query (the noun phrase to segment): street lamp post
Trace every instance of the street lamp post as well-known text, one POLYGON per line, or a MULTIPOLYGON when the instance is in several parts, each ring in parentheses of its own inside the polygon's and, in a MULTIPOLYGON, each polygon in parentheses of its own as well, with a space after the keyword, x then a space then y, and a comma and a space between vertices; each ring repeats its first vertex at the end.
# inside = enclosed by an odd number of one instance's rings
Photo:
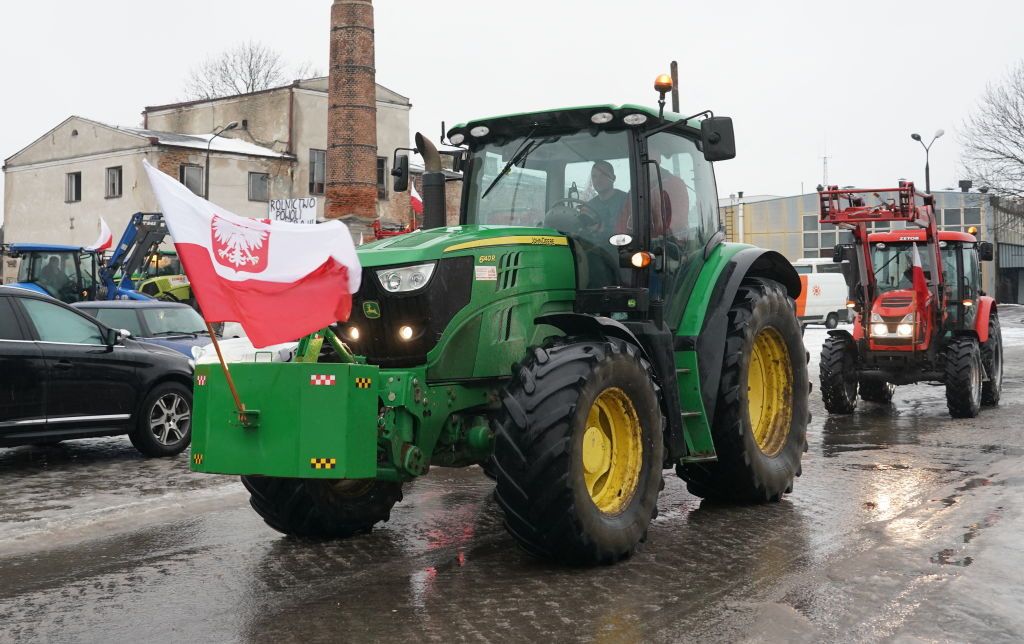
POLYGON ((930 187, 930 177, 929 156, 930 148, 936 140, 944 135, 944 130, 940 129, 935 132, 935 133, 931 141, 926 146, 924 143, 921 136, 917 133, 912 133, 911 138, 919 142, 925 150, 926 154, 926 164, 925 168, 926 182, 926 193, 931 194, 930 187))
POLYGON ((223 132, 237 128, 239 124, 237 121, 232 121, 218 130, 215 130, 207 145, 204 170, 204 197, 209 201, 210 177, 210 150, 213 140, 222 134, 223 132))

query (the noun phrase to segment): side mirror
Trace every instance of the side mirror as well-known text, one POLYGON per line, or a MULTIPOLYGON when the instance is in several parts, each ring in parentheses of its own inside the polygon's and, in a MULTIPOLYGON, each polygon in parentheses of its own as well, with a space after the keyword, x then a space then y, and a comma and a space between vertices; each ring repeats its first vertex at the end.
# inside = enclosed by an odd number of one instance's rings
POLYGON ((844 260, 843 253, 843 244, 838 244, 833 247, 832 261, 835 263, 840 263, 844 260))
POLYGON ((994 257, 993 244, 990 242, 978 242, 977 247, 978 256, 980 261, 992 261, 994 257))
POLYGON ((706 160, 711 162, 731 159, 736 156, 735 139, 732 120, 728 117, 710 117, 701 121, 701 132, 703 152, 706 160))
POLYGON ((407 154, 401 156, 397 156, 391 174, 394 178, 393 183, 393 190, 396 192, 403 192, 408 189, 409 175, 409 158, 407 154))
POLYGON ((109 328, 105 328, 104 333, 104 342, 108 347, 112 347, 116 345, 119 339, 120 335, 117 329, 109 328))

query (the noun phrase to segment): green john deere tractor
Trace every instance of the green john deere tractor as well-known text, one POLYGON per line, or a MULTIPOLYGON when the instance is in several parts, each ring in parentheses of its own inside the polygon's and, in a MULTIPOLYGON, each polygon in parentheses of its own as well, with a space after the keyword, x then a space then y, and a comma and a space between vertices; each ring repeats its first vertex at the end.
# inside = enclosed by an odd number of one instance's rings
MULTIPOLYGON (((435 147, 417 134, 417 149, 424 157, 424 229, 360 246, 363 276, 350 319, 302 340, 294 363, 234 363, 230 368, 241 397, 258 408, 239 415, 218 365, 198 365, 193 429, 192 470, 241 475, 254 508, 271 527, 291 535, 342 538, 370 530, 402 499, 403 486, 434 467, 480 466, 497 481, 496 497, 510 534, 530 553, 571 563, 605 563, 628 557, 645 538, 663 485, 663 470, 674 468, 695 496, 754 504, 779 500, 800 473, 808 415, 806 355, 793 303, 801 288, 796 272, 779 253, 723 241, 712 162, 736 156, 731 120, 704 113, 688 118, 635 105, 600 105, 481 119, 457 126, 448 132, 464 182, 458 226, 445 226, 445 176, 435 147)), ((407 162, 397 162, 396 189, 405 189, 407 162)))

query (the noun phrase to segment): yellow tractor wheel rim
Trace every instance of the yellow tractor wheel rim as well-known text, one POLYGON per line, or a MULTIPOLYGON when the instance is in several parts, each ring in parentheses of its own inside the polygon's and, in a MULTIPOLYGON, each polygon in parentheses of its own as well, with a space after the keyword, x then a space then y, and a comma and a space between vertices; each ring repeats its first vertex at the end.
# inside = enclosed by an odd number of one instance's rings
POLYGON ((792 418, 793 371, 788 349, 780 333, 775 328, 765 327, 760 330, 754 340, 747 377, 747 396, 749 419, 757 446, 766 456, 774 456, 782 449, 788 435, 792 418))
POLYGON ((584 430, 581 456, 585 483, 589 494, 596 507, 604 514, 613 515, 620 513, 627 506, 634 494, 638 484, 643 458, 642 429, 638 415, 628 395, 620 388, 608 388, 601 392, 589 410, 584 430))

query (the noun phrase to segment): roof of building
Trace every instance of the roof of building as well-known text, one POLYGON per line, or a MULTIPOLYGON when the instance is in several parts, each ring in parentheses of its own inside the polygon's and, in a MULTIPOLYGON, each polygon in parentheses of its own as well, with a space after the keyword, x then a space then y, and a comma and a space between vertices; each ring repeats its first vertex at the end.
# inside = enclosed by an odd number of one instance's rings
MULTIPOLYGON (((198 99, 158 105, 146 106, 143 112, 153 112, 193 106, 208 103, 235 99, 274 92, 291 88, 296 88, 326 93, 328 86, 328 76, 296 80, 289 84, 250 92, 217 97, 198 99)), ((399 105, 411 106, 410 99, 380 84, 376 84, 376 100, 399 105)))
POLYGON ((151 145, 191 148, 206 151, 208 143, 212 152, 274 158, 295 158, 291 155, 223 135, 216 137, 210 145, 211 134, 185 134, 114 125, 76 115, 72 115, 40 137, 5 160, 5 166, 15 160, 18 156, 44 139, 63 125, 76 119, 141 139, 140 144, 146 142, 151 145))
POLYGON ((155 144, 179 147, 195 148, 205 150, 209 144, 211 151, 216 152, 240 154, 250 156, 258 156, 278 158, 291 158, 289 154, 280 152, 242 140, 222 135, 216 137, 212 134, 185 134, 119 126, 108 126, 122 131, 156 140, 155 144))

